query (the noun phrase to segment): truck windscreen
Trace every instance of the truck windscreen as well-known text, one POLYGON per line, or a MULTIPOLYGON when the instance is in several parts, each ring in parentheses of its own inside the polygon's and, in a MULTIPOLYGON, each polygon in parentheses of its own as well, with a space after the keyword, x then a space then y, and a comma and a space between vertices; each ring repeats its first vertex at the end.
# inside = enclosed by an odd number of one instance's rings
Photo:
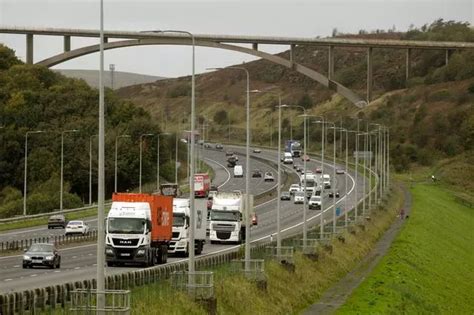
POLYGON ((145 226, 145 220, 137 218, 108 218, 108 233, 121 234, 143 234, 145 226))
POLYGON ((240 214, 239 212, 229 211, 224 211, 212 210, 211 213, 211 220, 214 221, 239 221, 240 219, 240 214))
POLYGON ((183 214, 173 214, 173 227, 181 227, 185 225, 185 215, 183 214))

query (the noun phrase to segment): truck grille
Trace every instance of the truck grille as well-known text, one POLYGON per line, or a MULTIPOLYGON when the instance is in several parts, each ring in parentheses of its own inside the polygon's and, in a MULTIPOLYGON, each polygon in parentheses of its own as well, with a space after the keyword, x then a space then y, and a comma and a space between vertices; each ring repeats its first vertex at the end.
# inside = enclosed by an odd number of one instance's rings
POLYGON ((231 232, 235 230, 235 225, 233 224, 213 224, 213 230, 217 231, 218 232, 231 232))
POLYGON ((126 239, 116 238, 112 238, 113 243, 114 245, 123 246, 136 246, 138 245, 139 239, 126 239))
POLYGON ((231 232, 227 232, 217 231, 216 234, 217 238, 221 239, 222 240, 226 240, 230 238, 231 234, 231 232))

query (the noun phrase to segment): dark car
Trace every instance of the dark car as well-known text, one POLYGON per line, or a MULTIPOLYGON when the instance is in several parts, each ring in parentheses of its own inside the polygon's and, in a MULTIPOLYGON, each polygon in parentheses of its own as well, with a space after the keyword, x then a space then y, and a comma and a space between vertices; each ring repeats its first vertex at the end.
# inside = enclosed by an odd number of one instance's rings
POLYGON ((67 223, 64 215, 53 215, 49 217, 48 222, 48 229, 53 229, 57 227, 63 228, 63 229, 65 228, 67 223))
POLYGON ((262 176, 262 172, 259 170, 257 169, 253 171, 252 176, 254 178, 261 178, 262 176))
MULTIPOLYGON (((329 198, 333 198, 334 194, 333 190, 330 190, 328 196, 329 198)), ((339 195, 339 191, 336 191, 336 198, 339 198, 340 194, 339 195)))
POLYGON ((283 200, 291 200, 291 196, 290 192, 286 191, 285 191, 281 192, 281 194, 280 199, 283 200))
POLYGON ((227 166, 232 168, 236 165, 237 161, 235 157, 236 156, 230 156, 227 160, 227 166))
POLYGON ((234 152, 232 151, 226 151, 225 155, 228 156, 233 156, 234 154, 234 152))
POLYGON ((53 244, 45 243, 36 243, 31 245, 29 249, 24 252, 23 259, 23 268, 30 268, 36 266, 44 266, 48 267, 52 269, 56 268, 60 268, 61 258, 56 248, 53 244))
POLYGON ((214 184, 211 184, 210 187, 209 191, 213 191, 217 192, 218 190, 218 186, 214 184))

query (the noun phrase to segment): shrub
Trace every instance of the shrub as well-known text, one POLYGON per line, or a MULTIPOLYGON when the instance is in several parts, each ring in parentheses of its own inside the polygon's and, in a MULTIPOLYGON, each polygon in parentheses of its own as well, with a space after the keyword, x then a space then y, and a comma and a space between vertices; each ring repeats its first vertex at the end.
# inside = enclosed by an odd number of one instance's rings
POLYGON ((442 89, 433 93, 429 96, 429 100, 432 101, 440 101, 448 99, 452 96, 451 95, 450 91, 446 89, 442 89))
POLYGON ((226 124, 228 120, 228 116, 226 111, 224 110, 219 110, 221 111, 217 111, 214 116, 213 119, 215 122, 221 125, 226 124))
POLYGON ((470 84, 468 88, 468 92, 471 94, 474 94, 474 82, 470 84))
POLYGON ((171 98, 175 98, 179 97, 186 96, 190 95, 190 85, 187 83, 183 83, 176 86, 168 91, 167 96, 171 98))

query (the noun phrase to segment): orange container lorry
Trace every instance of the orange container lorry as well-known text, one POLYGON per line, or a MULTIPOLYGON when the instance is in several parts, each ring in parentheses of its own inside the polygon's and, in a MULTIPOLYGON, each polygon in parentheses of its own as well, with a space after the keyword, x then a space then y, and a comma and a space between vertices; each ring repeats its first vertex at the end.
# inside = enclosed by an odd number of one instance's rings
POLYGON ((106 261, 108 266, 120 265, 133 263, 145 266, 151 266, 157 264, 166 263, 167 259, 169 244, 172 238, 173 202, 173 197, 169 196, 155 195, 136 193, 114 193, 112 197, 112 205, 107 217, 106 224, 106 261))

